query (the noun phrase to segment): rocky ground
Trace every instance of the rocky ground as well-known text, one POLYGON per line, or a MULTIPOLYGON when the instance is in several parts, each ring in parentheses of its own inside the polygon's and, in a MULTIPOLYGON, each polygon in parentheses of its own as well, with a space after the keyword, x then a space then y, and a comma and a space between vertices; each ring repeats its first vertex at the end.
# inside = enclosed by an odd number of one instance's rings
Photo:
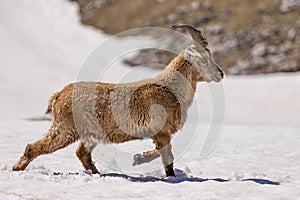
MULTIPOLYGON (((186 23, 200 28, 206 36, 210 44, 209 45, 215 53, 215 59, 228 74, 238 75, 239 74, 254 74, 280 72, 292 72, 300 70, 300 0, 247 0, 243 1, 231 0, 200 0, 196 1, 184 0, 138 0, 72 0, 78 2, 82 23, 96 27, 110 34, 115 34, 131 28, 152 26, 165 27, 169 27, 174 24, 181 23, 186 23)), ((139 65, 153 61, 153 59, 159 63, 167 64, 174 55, 166 52, 151 49, 141 51, 138 56, 124 62, 132 66, 139 65)))

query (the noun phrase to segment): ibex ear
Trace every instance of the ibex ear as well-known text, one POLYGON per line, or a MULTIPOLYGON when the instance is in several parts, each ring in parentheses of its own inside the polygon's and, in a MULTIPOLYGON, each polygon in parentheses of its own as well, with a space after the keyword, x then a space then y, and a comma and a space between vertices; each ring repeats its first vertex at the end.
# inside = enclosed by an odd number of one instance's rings
POLYGON ((197 58, 201 58, 201 54, 197 51, 197 49, 195 45, 191 45, 191 46, 185 49, 184 52, 184 58, 191 63, 193 63, 197 58))
POLYGON ((188 49, 188 48, 184 50, 184 59, 188 61, 190 63, 192 63, 192 55, 190 51, 188 49))

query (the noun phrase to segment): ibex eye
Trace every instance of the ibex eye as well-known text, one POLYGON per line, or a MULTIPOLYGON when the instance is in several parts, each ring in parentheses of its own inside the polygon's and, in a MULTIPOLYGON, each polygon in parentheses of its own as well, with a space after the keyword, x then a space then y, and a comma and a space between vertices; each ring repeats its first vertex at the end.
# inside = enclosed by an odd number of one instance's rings
POLYGON ((208 62, 208 60, 206 59, 201 59, 201 63, 203 64, 207 64, 208 62))

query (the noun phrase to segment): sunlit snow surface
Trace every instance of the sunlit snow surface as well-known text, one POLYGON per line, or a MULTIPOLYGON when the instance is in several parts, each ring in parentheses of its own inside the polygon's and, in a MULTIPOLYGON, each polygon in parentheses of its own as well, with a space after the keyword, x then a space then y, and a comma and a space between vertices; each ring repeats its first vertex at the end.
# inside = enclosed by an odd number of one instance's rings
MULTIPOLYGON (((206 85, 200 83, 196 94, 201 116, 201 123, 191 146, 175 163, 177 177, 165 179, 162 168, 152 172, 136 173, 114 169, 103 165, 95 158, 98 169, 102 171, 102 175, 90 175, 84 172, 80 162, 75 155, 76 144, 52 154, 39 157, 31 163, 24 172, 12 172, 11 168, 21 155, 26 145, 39 139, 46 133, 52 122, 46 121, 29 121, 24 119, 42 115, 49 97, 68 83, 75 80, 81 64, 95 46, 107 39, 106 35, 93 29, 80 25, 76 5, 64 0, 39 1, 29 0, 1 0, 0 5, 0 90, 1 94, 0 119, 0 199, 172 199, 176 198, 183 199, 297 199, 300 195, 300 151, 299 147, 300 141, 300 73, 245 77, 227 77, 224 83, 226 98, 226 118, 222 136, 213 152, 204 159, 200 158, 199 153, 203 140, 202 136, 209 127, 211 108, 211 99, 206 85)), ((151 141, 144 141, 145 149, 136 149, 142 142, 131 142, 123 145, 133 154, 148 150, 152 147, 151 141)), ((191 109, 186 127, 197 122, 194 118, 194 113, 191 109)), ((179 133, 190 132, 188 127, 179 133)), ((120 75, 121 71, 116 71, 114 75, 120 75)), ((98 147, 97 153, 102 150, 98 147)), ((147 72, 145 76, 152 75, 147 72)), ((119 164, 117 159, 115 165, 119 164)))

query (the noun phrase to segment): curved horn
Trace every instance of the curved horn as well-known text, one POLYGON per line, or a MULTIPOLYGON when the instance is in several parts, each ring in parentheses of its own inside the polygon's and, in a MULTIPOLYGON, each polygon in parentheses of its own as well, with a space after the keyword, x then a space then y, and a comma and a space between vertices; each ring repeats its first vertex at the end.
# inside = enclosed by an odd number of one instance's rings
POLYGON ((172 27, 173 29, 180 28, 181 28, 189 32, 189 33, 193 39, 193 40, 197 42, 204 48, 206 48, 208 44, 208 43, 205 37, 204 38, 200 30, 197 29, 189 25, 185 24, 176 24, 178 25, 173 25, 172 27))

